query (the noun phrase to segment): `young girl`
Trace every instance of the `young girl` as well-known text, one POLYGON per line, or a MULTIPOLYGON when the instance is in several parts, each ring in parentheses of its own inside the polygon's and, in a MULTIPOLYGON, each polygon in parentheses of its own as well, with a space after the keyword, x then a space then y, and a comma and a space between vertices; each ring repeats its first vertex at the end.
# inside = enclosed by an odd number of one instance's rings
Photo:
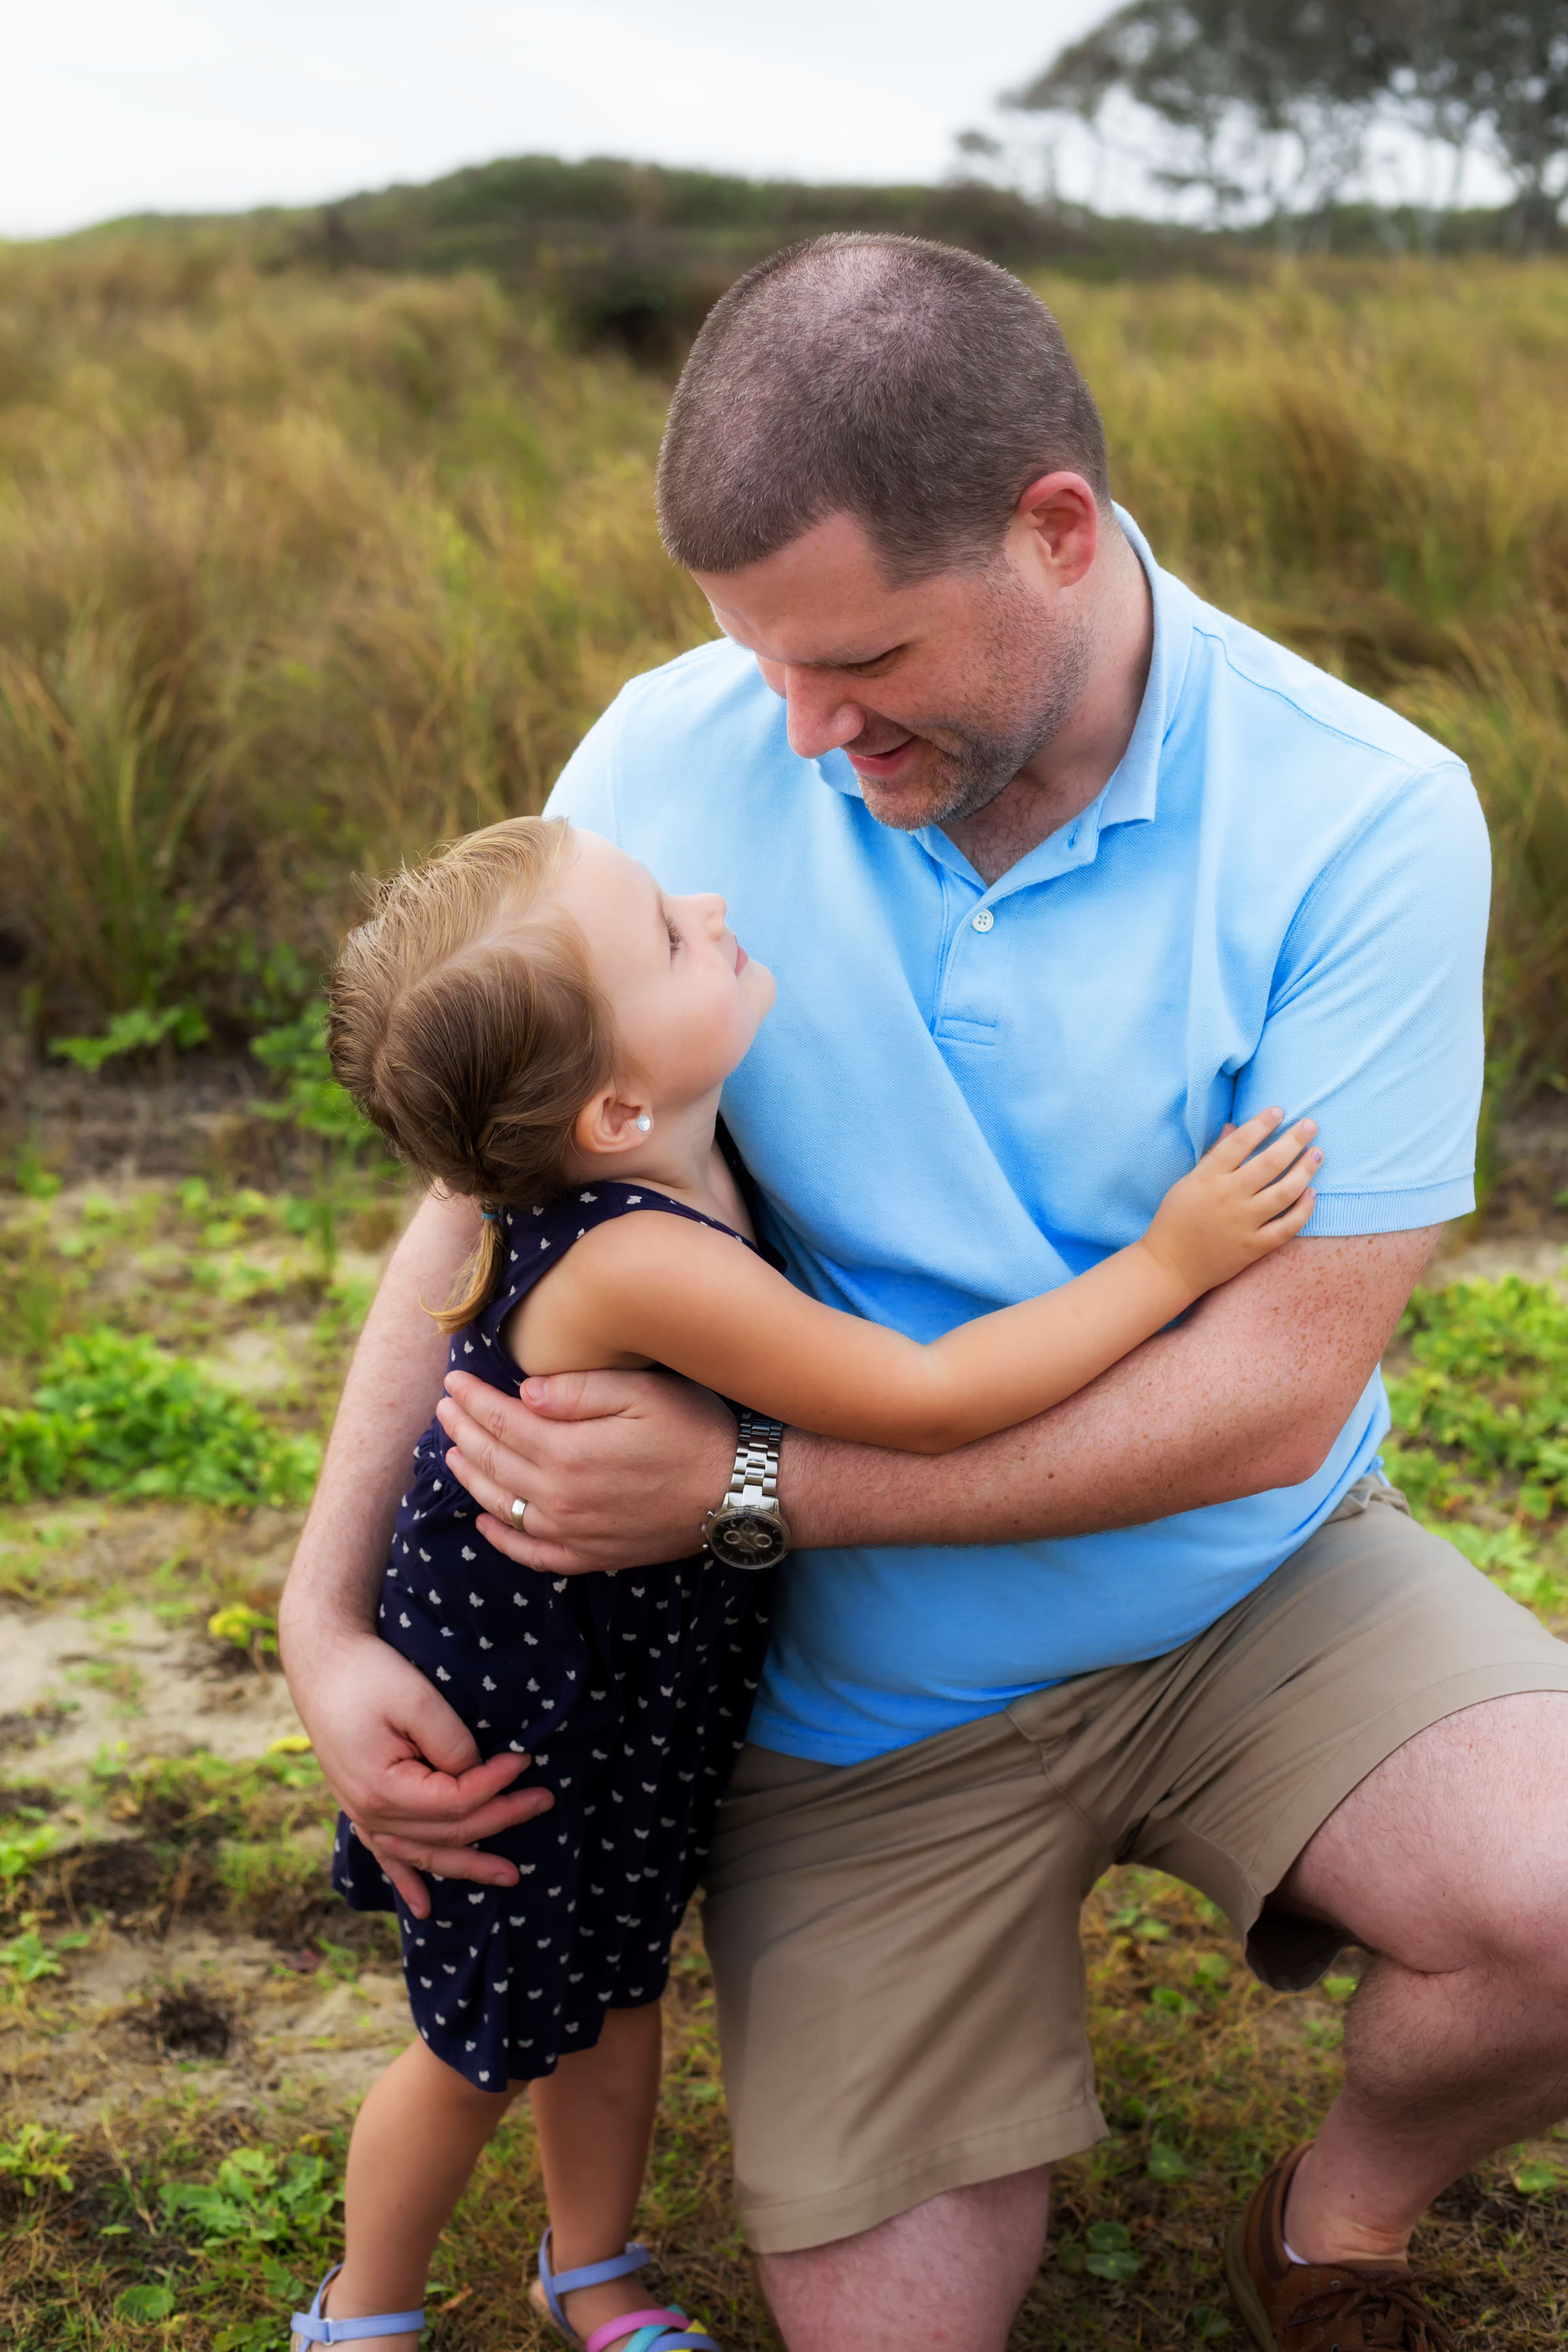
MULTIPOLYGON (((715 1133, 720 1094, 773 1001, 772 976, 737 944, 717 897, 668 898, 646 870, 605 840, 540 819, 517 819, 472 836, 386 886, 376 912, 346 943, 331 987, 333 1066, 351 1093, 421 1178, 482 1202, 479 1244, 442 1325, 452 1332, 451 1363, 515 1394, 524 1373, 663 1364, 781 1423, 880 1446, 942 1452, 1040 1412, 1093 1379, 1194 1301, 1296 1234, 1312 1210, 1313 1126, 1268 1112, 1226 1135, 1169 1192, 1143 1238, 1049 1295, 979 1318, 928 1346, 811 1301, 756 1244, 741 1189, 715 1133)), ((296 2344, 361 2340, 416 2352, 427 2261, 487 2139, 525 2084, 531 2094, 550 2213, 533 2296, 564 2336, 594 2352, 718 2352, 711 2339, 637 2287, 646 2252, 627 2243, 658 2092, 660 2012, 671 1940, 702 1867, 725 1779, 742 1742, 765 1645, 770 1579, 708 1555, 623 1573, 550 1577, 518 1569, 485 1540, 473 1498, 448 1475, 439 1422, 422 1438, 398 1516, 380 1612, 383 1635, 434 1678, 489 1756, 507 1747, 531 1760, 518 1784, 548 1788, 552 1808, 487 1843, 517 1864, 515 1887, 433 1880, 429 1918, 416 1917, 342 1821, 334 1882, 356 1907, 396 1910, 417 2037, 365 2098, 352 2140, 345 2189, 347 2258, 293 2323, 296 2344)))

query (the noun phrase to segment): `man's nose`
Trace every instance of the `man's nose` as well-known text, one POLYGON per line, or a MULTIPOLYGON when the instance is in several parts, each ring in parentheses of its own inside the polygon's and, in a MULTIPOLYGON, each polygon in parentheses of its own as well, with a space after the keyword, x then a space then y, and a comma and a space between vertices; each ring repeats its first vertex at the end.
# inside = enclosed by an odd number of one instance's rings
POLYGON ((815 759, 847 744, 863 731, 866 715, 858 704, 847 699, 830 677, 788 667, 784 671, 788 740, 793 751, 801 758, 815 759))

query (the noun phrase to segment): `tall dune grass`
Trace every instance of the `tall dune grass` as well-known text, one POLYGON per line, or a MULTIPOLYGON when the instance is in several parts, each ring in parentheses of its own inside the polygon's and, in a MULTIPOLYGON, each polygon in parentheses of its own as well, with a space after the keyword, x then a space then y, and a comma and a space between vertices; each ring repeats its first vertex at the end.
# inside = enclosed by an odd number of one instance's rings
MULTIPOLYGON (((26 951, 44 1028, 188 994, 218 1027, 242 1028, 256 956, 279 940, 319 961, 352 901, 347 879, 443 834, 540 801, 574 742, 624 677, 711 632, 705 607, 659 552, 651 515, 651 467, 668 384, 612 359, 570 355, 489 280, 259 274, 220 234, 174 245, 150 236, 0 254, 0 920, 26 951)), ((1489 1005, 1494 1074, 1515 1095, 1552 1082, 1568 1042, 1568 274, 1557 264, 1318 265, 1237 284, 1042 282, 1105 408, 1117 488, 1166 562, 1215 599, 1394 702, 1470 759, 1490 816, 1499 865, 1489 1005)))
POLYGON ((1287 268, 1248 289, 1190 281, 1093 289, 1063 281, 1045 288, 1104 407, 1118 493, 1146 528, 1162 560, 1229 609, 1389 700, 1469 761, 1491 824, 1496 878, 1488 990, 1491 1077, 1501 1098, 1561 1085, 1568 1046, 1568 273, 1559 262, 1405 263, 1287 268))
POLYGON ((578 736, 625 677, 701 635, 704 607, 661 555, 647 511, 662 397, 623 365, 566 358, 482 279, 337 285, 301 276, 258 277, 217 249, 192 255, 132 243, 122 248, 0 253, 0 919, 25 940, 45 989, 45 1013, 73 1021, 187 991, 220 1019, 241 1017, 247 950, 279 935, 320 957, 350 903, 348 879, 446 834, 540 802, 578 736))

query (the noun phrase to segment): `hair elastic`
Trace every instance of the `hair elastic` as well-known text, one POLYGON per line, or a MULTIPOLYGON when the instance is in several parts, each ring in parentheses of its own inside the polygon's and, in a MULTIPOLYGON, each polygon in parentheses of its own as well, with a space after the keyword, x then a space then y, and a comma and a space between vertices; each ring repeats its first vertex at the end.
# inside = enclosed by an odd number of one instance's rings
POLYGON ((481 1209, 480 1213, 482 1221, 499 1222, 500 1213, 493 1209, 481 1209))

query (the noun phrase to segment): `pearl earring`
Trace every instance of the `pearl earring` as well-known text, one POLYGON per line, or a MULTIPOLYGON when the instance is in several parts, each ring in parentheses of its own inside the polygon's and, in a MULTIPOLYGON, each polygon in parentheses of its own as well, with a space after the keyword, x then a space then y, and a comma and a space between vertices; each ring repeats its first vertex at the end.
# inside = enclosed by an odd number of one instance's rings
POLYGON ((651 1129, 653 1122, 650 1115, 645 1112, 638 1115, 635 1123, 637 1130, 645 1134, 651 1129))

